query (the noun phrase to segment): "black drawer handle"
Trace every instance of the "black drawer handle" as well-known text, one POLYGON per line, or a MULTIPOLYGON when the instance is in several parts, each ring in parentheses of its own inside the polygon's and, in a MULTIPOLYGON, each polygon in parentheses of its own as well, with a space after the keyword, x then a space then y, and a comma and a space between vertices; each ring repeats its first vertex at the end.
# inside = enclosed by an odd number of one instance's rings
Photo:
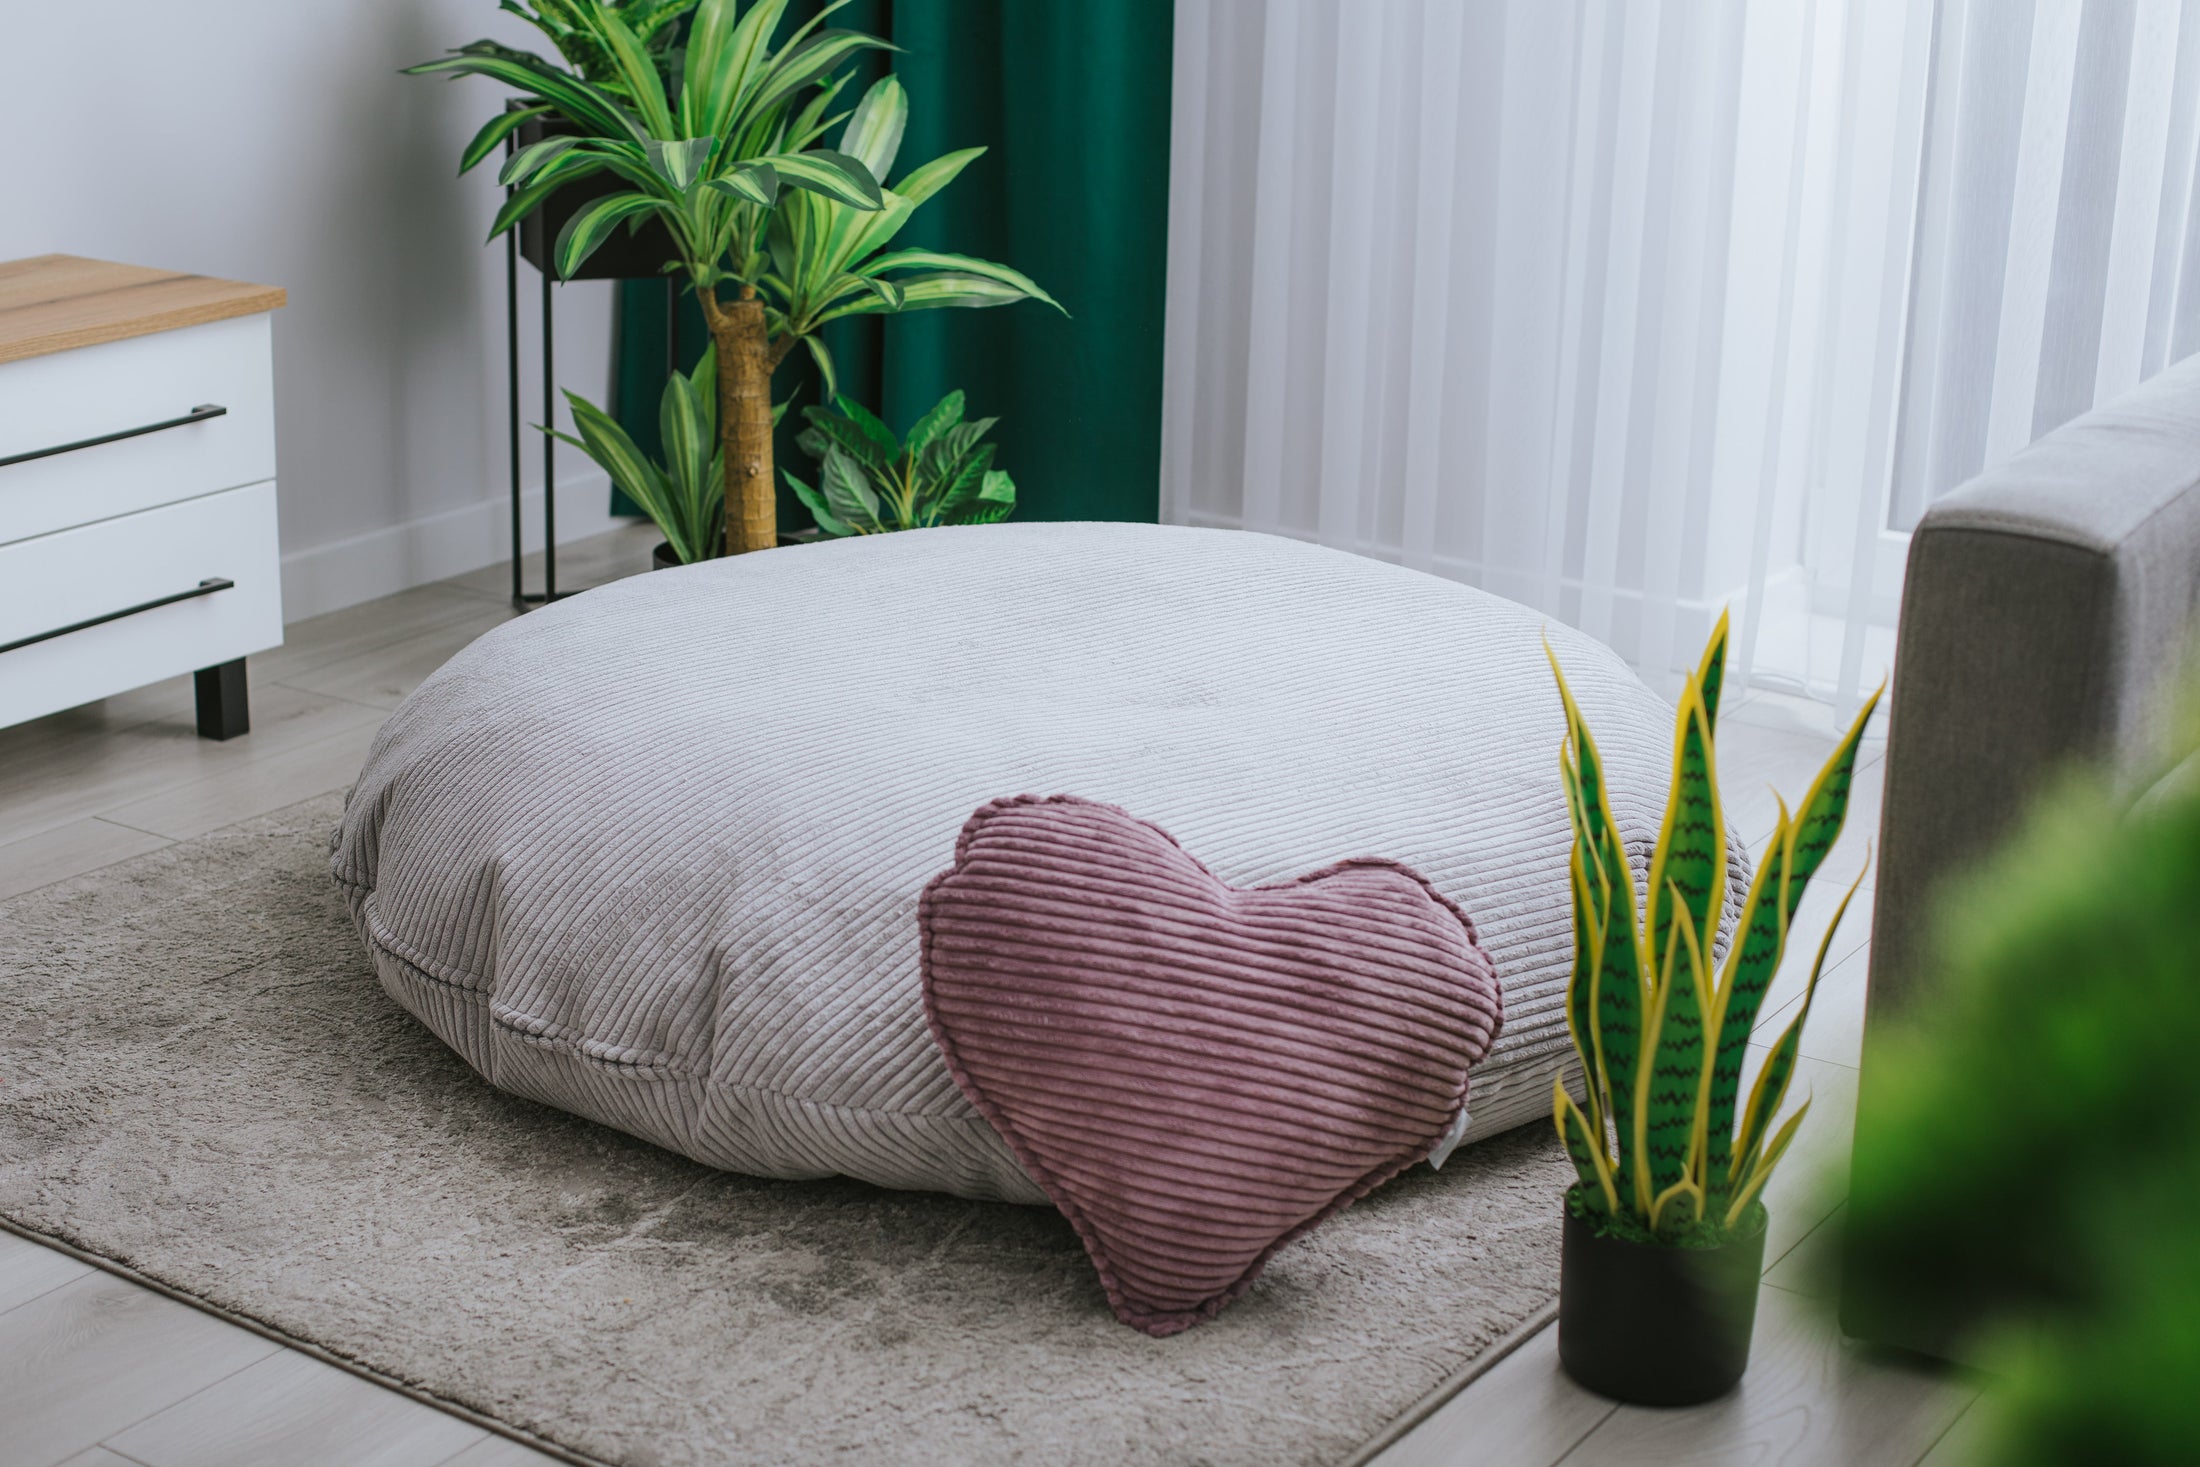
POLYGON ((24 462, 200 422, 225 415, 229 411, 225 406, 214 404, 201 404, 184 416, 33 451, 0 458, 0 468, 24 462))
POLYGON ((0 645, 0 655, 12 651, 164 606, 233 588, 235 583, 229 579, 214 577, 203 580, 194 588, 165 596, 0 645))

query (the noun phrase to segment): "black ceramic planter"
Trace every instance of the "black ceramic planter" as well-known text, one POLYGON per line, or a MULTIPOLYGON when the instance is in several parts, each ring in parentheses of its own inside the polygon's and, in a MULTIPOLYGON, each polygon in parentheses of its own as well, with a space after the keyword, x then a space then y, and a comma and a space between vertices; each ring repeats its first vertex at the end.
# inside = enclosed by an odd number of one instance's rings
MULTIPOLYGON (((624 224, 616 227, 571 279, 664 279, 664 267, 679 260, 671 237, 661 222, 652 217, 631 234, 624 224)), ((551 193, 520 225, 519 252, 539 270, 551 274, 551 252, 566 223, 581 207, 606 194, 630 190, 629 182, 608 172, 578 180, 551 193)), ((554 117, 535 117, 522 124, 515 135, 521 149, 548 138, 574 132, 571 124, 554 117)))
POLYGON ((1765 1245, 1764 1212, 1758 1209, 1755 1232, 1714 1249, 1661 1246, 1603 1237, 1568 1209, 1564 1218, 1559 1346, 1562 1366, 1574 1380, 1596 1393, 1630 1404, 1680 1407, 1711 1400, 1733 1389, 1747 1367, 1765 1245))

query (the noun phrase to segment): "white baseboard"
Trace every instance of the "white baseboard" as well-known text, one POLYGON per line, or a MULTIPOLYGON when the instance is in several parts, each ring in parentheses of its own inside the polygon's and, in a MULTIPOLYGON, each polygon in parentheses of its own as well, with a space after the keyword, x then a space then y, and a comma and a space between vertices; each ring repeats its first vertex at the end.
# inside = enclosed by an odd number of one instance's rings
MULTIPOLYGON (((477 503, 323 545, 289 552, 282 557, 282 597, 285 622, 294 622, 508 560, 510 540, 509 498, 501 494, 477 503)), ((601 470, 593 470, 558 481, 558 543, 564 544, 596 535, 631 521, 609 515, 609 479, 601 470)), ((529 551, 539 550, 542 542, 542 492, 537 488, 522 491, 524 542, 529 551)))

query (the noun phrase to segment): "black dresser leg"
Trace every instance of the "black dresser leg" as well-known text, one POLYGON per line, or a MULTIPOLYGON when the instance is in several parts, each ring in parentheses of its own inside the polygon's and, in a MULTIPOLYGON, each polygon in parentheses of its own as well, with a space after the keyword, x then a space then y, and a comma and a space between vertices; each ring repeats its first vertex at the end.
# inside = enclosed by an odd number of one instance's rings
POLYGON ((200 737, 220 741, 249 732, 249 714, 245 659, 240 658, 217 666, 196 670, 195 675, 197 731, 200 737))

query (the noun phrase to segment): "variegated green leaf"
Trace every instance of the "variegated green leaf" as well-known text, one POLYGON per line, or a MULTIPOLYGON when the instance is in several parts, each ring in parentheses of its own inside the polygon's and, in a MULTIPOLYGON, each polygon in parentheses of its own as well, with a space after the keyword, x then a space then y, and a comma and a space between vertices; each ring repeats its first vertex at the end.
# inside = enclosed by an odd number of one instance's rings
POLYGON ((835 517, 858 531, 878 529, 880 502, 859 465, 846 454, 835 448, 829 450, 822 465, 822 488, 827 505, 835 517))
POLYGON ((1725 662, 1729 639, 1729 612, 1723 608, 1695 676, 1705 706, 1707 726, 1715 733, 1722 691, 1725 662))
MULTIPOLYGON (((1655 1105, 1656 1078, 1653 1063, 1663 1036, 1666 1009, 1676 985, 1668 980, 1679 959, 1680 934, 1676 925, 1659 960, 1659 980, 1650 985, 1642 1001, 1637 1054, 1630 1070, 1632 1082, 1628 1103, 1629 1130, 1621 1133, 1621 1180, 1637 1212, 1646 1222, 1650 1217, 1659 1188, 1651 1155, 1649 1128, 1655 1105)), ((1611 1063, 1612 1037, 1607 1033, 1604 1049, 1611 1063)), ((1615 1094, 1615 1115, 1620 1108, 1615 1094)), ((1620 1083, 1615 1073, 1615 1088, 1620 1083)))
POLYGON ((862 273, 871 277, 890 270, 919 269, 951 271, 988 280, 1019 292, 1021 296, 1040 300, 1061 310, 1060 304, 1022 273, 1004 265, 967 256, 921 249, 906 249, 884 255, 866 264, 862 273))
POLYGON ((1588 1119, 1566 1091, 1562 1080, 1554 1079, 1554 1122, 1564 1146, 1580 1177, 1582 1195, 1594 1206, 1609 1214, 1617 1212, 1620 1205, 1600 1135, 1594 1134, 1588 1119))
POLYGON ((844 206, 867 211, 880 209, 884 197, 876 180, 859 161, 835 150, 813 149, 806 152, 774 155, 766 160, 778 175, 782 186, 798 187, 818 194, 844 206))
POLYGON ((1598 975, 1602 964, 1601 937, 1596 904, 1590 892, 1586 845, 1578 834, 1568 860, 1573 901, 1574 962, 1567 993, 1567 1015, 1569 1032, 1583 1071, 1587 1114, 1593 1130, 1601 1137, 1605 1118, 1609 1111, 1606 1072, 1598 1041, 1595 1008, 1598 975))
POLYGON ((837 371, 830 350, 819 336, 811 333, 801 339, 819 370, 822 396, 838 397, 837 371))
POLYGON ((756 204, 768 208, 776 202, 780 187, 779 176, 769 164, 749 164, 721 177, 709 180, 708 187, 743 202, 756 204))
POLYGON ((874 49, 900 50, 874 36, 853 30, 829 29, 783 47, 774 63, 772 73, 746 105, 752 113, 776 107, 837 68, 855 59, 862 51, 874 49))
POLYGON ((786 0, 757 0, 743 13, 740 0, 700 0, 689 32, 680 102, 680 126, 684 136, 724 137, 733 127, 739 105, 756 85, 768 59, 768 39, 777 30, 786 8, 786 0))
POLYGON ((527 96, 539 98, 592 133, 641 143, 648 137, 634 116, 598 88, 532 55, 488 42, 478 42, 460 49, 456 54, 407 69, 407 74, 481 75, 502 82, 527 96))
POLYGON ((840 137, 840 150, 862 162, 876 180, 887 179, 900 146, 908 115, 908 96, 897 79, 890 75, 873 84, 860 99, 840 137))
POLYGON ((1650 1210, 1649 1223, 1652 1230, 1663 1238, 1672 1238, 1700 1220, 1703 1214, 1704 1196, 1701 1186, 1691 1178, 1683 1177, 1670 1185, 1654 1199, 1650 1210))
POLYGON ((560 432, 552 435, 581 448, 610 475, 613 481, 663 528, 682 561, 693 559, 693 547, 685 543, 666 480, 615 420, 570 390, 564 394, 581 437, 577 440, 560 432))
POLYGON ((622 192, 598 197, 577 210, 567 221, 554 245, 553 257, 560 278, 570 279, 619 224, 655 213, 660 206, 656 200, 637 192, 622 192))
POLYGON ((912 426, 904 441, 904 451, 911 454, 920 454, 942 433, 960 421, 963 415, 965 403, 963 391, 956 390, 950 392, 912 426))
POLYGON ((584 140, 572 134, 546 138, 521 148, 512 155, 500 171, 497 180, 500 185, 511 186, 522 183, 559 155, 579 145, 584 140))
POLYGON ((491 118, 473 137, 462 152, 459 171, 462 176, 476 166, 528 121, 549 113, 553 110, 548 104, 502 110, 491 118))
POLYGON ((832 514, 822 495, 794 474, 783 470, 782 474, 799 499, 811 513, 819 528, 825 534, 836 538, 853 535, 855 531, 832 514))
POLYGON ((602 159, 589 154, 568 152, 543 167, 527 185, 514 191, 498 211, 488 235, 492 240, 535 211, 554 192, 579 178, 600 171, 605 166, 602 159))
POLYGON ((1783 1126, 1764 1151, 1744 1183, 1734 1194, 1723 1220, 1723 1225, 1731 1229, 1738 1224, 1752 1202, 1756 1200, 1792 1142, 1810 1107, 1807 1100, 1783 1126))
POLYGON ((1815 1000, 1815 992, 1836 933, 1857 888, 1854 883, 1837 909, 1817 950, 1798 1012, 1773 1046, 1753 1086, 1723 1179, 1722 1191, 1731 1196, 1762 1162, 1758 1150, 1768 1127, 1782 1105, 1798 1062, 1800 1038, 1815 1000))
MULTIPOLYGON (((1677 921, 1667 928, 1665 965, 1659 976, 1661 1020, 1648 1072, 1647 1113, 1638 1120, 1653 1194, 1660 1194, 1689 1179, 1705 1065, 1705 1018, 1708 981, 1697 931, 1690 922, 1677 921)), ((1669 898, 1678 903, 1681 895, 1669 885, 1669 898)))
POLYGON ((634 102, 644 130, 659 139, 673 135, 675 126, 657 66, 614 6, 598 5, 593 13, 593 30, 613 60, 627 96, 634 102))
POLYGON ((950 183, 973 161, 988 151, 981 146, 948 153, 918 166, 896 183, 893 190, 913 208, 921 205, 950 183))
POLYGON ((1716 1050, 1707 1096, 1705 1176, 1713 1210, 1723 1208, 1732 1153, 1737 1091, 1757 1015, 1784 956, 1788 915, 1784 899, 1787 880, 1791 825, 1786 806, 1781 801, 1776 828, 1752 881, 1734 942, 1730 947, 1716 998, 1716 1050))
POLYGON ((1692 678, 1681 697, 1676 722, 1675 749, 1668 803, 1650 865, 1645 932, 1651 951, 1663 951, 1670 925, 1677 920, 1687 920, 1707 949, 1713 945, 1726 889, 1726 829, 1716 787, 1715 759, 1710 727, 1699 684, 1692 678))
POLYGON ((1871 694, 1798 808, 1787 895, 1787 907, 1790 918, 1801 902, 1806 887, 1838 839, 1844 824, 1861 740, 1884 689, 1871 694))
POLYGON ((836 409, 852 421, 863 435, 880 449, 884 458, 889 459, 899 454, 901 446, 899 441, 884 423, 860 404, 844 395, 835 399, 836 409))
MULTIPOLYGON (((1606 1097, 1619 1149, 1618 1178, 1632 1194, 1639 1168, 1636 1121, 1638 1095, 1643 1077, 1646 986, 1641 962, 1634 878, 1613 818, 1598 748, 1547 641, 1545 648, 1561 698, 1572 759, 1561 764, 1573 781, 1569 802, 1578 824, 1587 887, 1593 899, 1591 933, 1598 955, 1591 969, 1595 1046, 1607 1087, 1606 1097)), ((1651 1200, 1645 1176, 1638 1209, 1646 1214, 1651 1200)))
POLYGON ((665 140, 652 138, 646 145, 646 154, 651 167, 666 178, 675 191, 686 193, 702 175, 716 144, 716 139, 665 140))

